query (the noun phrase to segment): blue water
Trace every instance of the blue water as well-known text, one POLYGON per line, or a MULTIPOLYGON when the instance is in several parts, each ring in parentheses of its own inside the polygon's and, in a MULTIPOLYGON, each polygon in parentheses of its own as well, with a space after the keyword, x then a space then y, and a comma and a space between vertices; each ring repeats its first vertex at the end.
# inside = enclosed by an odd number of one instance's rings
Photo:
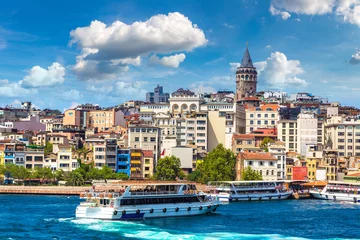
POLYGON ((217 213, 212 215, 187 218, 158 219, 135 222, 115 222, 91 220, 78 220, 74 218, 74 211, 79 201, 79 197, 55 196, 7 195, 0 195, 0 239, 131 239, 260 239, 360 239, 360 204, 315 200, 293 200, 281 201, 233 203, 221 207, 217 213))

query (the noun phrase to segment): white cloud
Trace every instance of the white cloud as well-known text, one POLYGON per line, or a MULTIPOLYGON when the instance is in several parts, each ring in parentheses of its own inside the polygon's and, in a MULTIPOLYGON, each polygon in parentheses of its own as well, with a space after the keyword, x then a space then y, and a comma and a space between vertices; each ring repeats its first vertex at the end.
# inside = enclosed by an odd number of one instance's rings
POLYGON ((174 54, 176 55, 162 57, 161 59, 156 56, 157 55, 152 55, 149 59, 149 63, 151 66, 160 65, 166 67, 174 68, 178 68, 180 63, 184 61, 186 57, 185 54, 181 53, 182 54, 174 54))
POLYGON ((238 67, 240 67, 241 64, 240 63, 236 63, 232 62, 234 63, 229 63, 231 68, 230 67, 231 72, 236 72, 238 67))
POLYGON ((110 94, 113 96, 118 97, 129 97, 136 98, 138 99, 140 95, 140 98, 144 98, 147 91, 143 88, 143 86, 145 83, 137 81, 135 82, 127 82, 119 81, 114 85, 114 89, 113 90, 110 94))
POLYGON ((275 10, 280 11, 277 9, 285 10, 289 12, 293 12, 299 14, 314 15, 318 14, 319 15, 330 13, 331 13, 334 6, 335 6, 336 0, 272 0, 270 10, 272 6, 275 10))
POLYGON ((355 53, 355 55, 354 53, 349 61, 350 64, 355 65, 360 64, 360 51, 357 50, 355 53))
POLYGON ((81 55, 77 57, 77 62, 73 69, 75 74, 82 79, 100 79, 113 78, 120 72, 128 71, 128 64, 139 65, 141 57, 146 57, 150 54, 167 54, 175 52, 191 51, 198 47, 203 46, 208 42, 203 31, 194 24, 186 17, 180 13, 176 12, 165 15, 156 15, 144 22, 135 22, 129 25, 119 21, 114 22, 108 26, 106 24, 96 20, 91 22, 90 26, 77 28, 70 32, 71 40, 69 45, 76 44, 82 49, 81 55))
POLYGON ((234 25, 230 25, 227 23, 223 23, 223 27, 224 26, 228 28, 233 29, 234 27, 234 25))
POLYGON ((210 85, 206 83, 192 83, 189 88, 190 88, 190 90, 196 93, 201 93, 199 94, 206 93, 215 93, 218 91, 215 88, 210 85))
POLYGON ((285 54, 280 52, 276 52, 271 54, 271 55, 266 61, 254 63, 259 73, 259 77, 265 80, 267 84, 274 88, 278 89, 282 89, 286 87, 304 87, 308 85, 308 84, 305 80, 298 77, 297 75, 304 73, 304 71, 301 66, 300 61, 296 60, 288 60, 285 54))
POLYGON ((343 20, 345 22, 358 25, 360 28, 360 0, 339 0, 339 4, 336 10, 336 15, 340 16, 343 20))
POLYGON ((326 80, 320 80, 320 82, 324 83, 328 83, 328 81, 326 80))
POLYGON ((294 20, 298 21, 296 22, 298 22, 302 21, 298 18, 294 20))
POLYGON ((291 13, 290 15, 289 13, 285 11, 281 11, 273 7, 275 6, 271 5, 269 10, 272 15, 275 16, 279 16, 284 20, 286 20, 291 17, 291 13))
POLYGON ((38 94, 38 90, 34 88, 27 89, 22 87, 20 83, 22 81, 13 83, 6 80, 0 80, 0 96, 3 97, 11 97, 28 96, 38 94))
POLYGON ((269 49, 273 47, 271 45, 267 45, 265 48, 269 49))
POLYGON ((299 1, 291 0, 271 0, 270 12, 274 15, 280 15, 274 13, 281 13, 281 9, 282 10, 299 14, 312 15, 321 15, 333 13, 340 17, 343 21, 348 23, 358 25, 360 28, 360 0, 297 0, 299 1))
POLYGON ((235 84, 235 75, 234 77, 228 76, 215 76, 210 79, 210 83, 212 84, 216 84, 227 85, 235 84))
POLYGON ((34 66, 24 78, 21 82, 22 87, 30 87, 28 88, 37 87, 49 87, 61 84, 64 82, 65 70, 65 68, 60 64, 56 62, 55 62, 50 66, 49 66, 47 70, 39 66, 34 66))
POLYGON ((75 101, 79 100, 83 98, 83 96, 79 91, 75 89, 70 89, 72 90, 64 90, 60 93, 57 93, 56 95, 63 100, 67 101, 72 100, 70 101, 75 101))
POLYGON ((103 86, 99 87, 101 86, 89 85, 91 86, 87 86, 86 90, 90 92, 99 93, 105 94, 111 92, 113 89, 114 88, 110 85, 103 86))

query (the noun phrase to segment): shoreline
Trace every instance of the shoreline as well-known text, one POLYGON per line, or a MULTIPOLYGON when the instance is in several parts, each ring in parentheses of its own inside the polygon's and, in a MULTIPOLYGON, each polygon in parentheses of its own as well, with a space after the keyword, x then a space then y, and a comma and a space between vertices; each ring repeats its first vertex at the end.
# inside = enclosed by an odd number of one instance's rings
MULTIPOLYGON (((90 186, 26 186, 4 185, 0 185, 0 196, 3 194, 17 194, 48 195, 80 195, 81 192, 84 192, 90 189, 90 186)), ((128 182, 122 182, 118 185, 96 185, 96 189, 101 191, 105 191, 110 189, 114 189, 121 188, 121 186, 131 184, 137 184, 130 181, 128 182)), ((197 189, 201 191, 205 190, 205 185, 201 184, 197 184, 197 189)), ((153 182, 148 182, 148 184, 155 183, 153 182)), ((140 182, 143 184, 146 182, 140 182)), ((160 182, 155 182, 158 183, 160 182)))

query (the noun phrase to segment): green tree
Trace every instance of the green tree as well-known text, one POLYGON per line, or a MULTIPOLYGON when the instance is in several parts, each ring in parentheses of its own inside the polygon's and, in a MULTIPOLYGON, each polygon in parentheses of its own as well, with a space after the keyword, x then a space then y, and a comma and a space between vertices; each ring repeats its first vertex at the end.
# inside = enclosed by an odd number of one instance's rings
POLYGON ((66 185, 71 186, 79 186, 84 185, 84 181, 83 177, 79 171, 73 170, 75 171, 72 171, 66 179, 66 185))
POLYGON ((268 137, 265 137, 261 143, 260 144, 260 148, 264 150, 266 152, 270 151, 268 149, 269 144, 273 142, 273 140, 268 137))
POLYGON ((236 176, 235 167, 236 161, 236 157, 234 153, 230 150, 225 148, 222 144, 220 144, 210 152, 202 161, 197 164, 201 175, 199 176, 197 181, 204 183, 211 181, 233 181, 236 176))
POLYGON ((120 172, 119 172, 115 174, 115 178, 117 179, 124 180, 128 180, 129 178, 129 177, 126 173, 120 172))
POLYGON ((162 158, 160 159, 156 167, 156 171, 154 175, 154 178, 158 180, 176 180, 177 178, 181 179, 185 176, 181 168, 181 164, 180 159, 173 156, 168 157, 162 158))
POLYGON ((49 142, 46 142, 44 149, 44 155, 46 156, 50 155, 53 151, 53 144, 49 142))
POLYGON ((186 178, 188 179, 186 180, 197 182, 202 178, 202 174, 200 170, 198 170, 198 169, 188 174, 186 178))
POLYGON ((54 177, 57 181, 61 181, 65 180, 65 174, 63 170, 61 169, 59 169, 54 172, 54 177))
POLYGON ((52 179, 54 178, 54 174, 53 174, 51 169, 47 167, 41 168, 37 168, 39 167, 35 168, 33 172, 32 173, 32 178, 38 178, 43 180, 46 179, 52 179))
POLYGON ((241 179, 244 181, 245 181, 262 180, 262 176, 259 172, 254 170, 249 166, 247 167, 242 171, 241 175, 241 179))

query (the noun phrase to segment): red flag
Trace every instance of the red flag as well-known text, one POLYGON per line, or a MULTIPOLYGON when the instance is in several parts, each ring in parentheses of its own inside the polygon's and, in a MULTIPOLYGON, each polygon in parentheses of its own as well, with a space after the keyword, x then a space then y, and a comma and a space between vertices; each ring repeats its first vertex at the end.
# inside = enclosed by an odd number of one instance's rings
POLYGON ((165 148, 164 148, 161 154, 161 156, 164 156, 165 152, 165 148))

